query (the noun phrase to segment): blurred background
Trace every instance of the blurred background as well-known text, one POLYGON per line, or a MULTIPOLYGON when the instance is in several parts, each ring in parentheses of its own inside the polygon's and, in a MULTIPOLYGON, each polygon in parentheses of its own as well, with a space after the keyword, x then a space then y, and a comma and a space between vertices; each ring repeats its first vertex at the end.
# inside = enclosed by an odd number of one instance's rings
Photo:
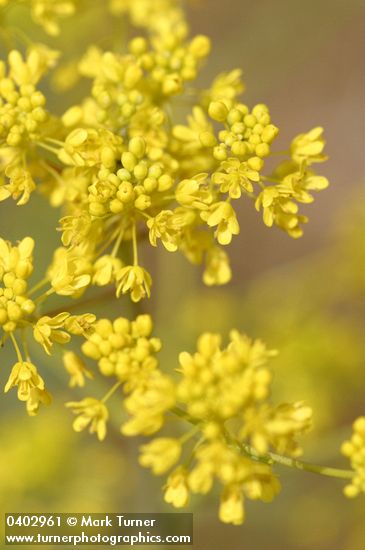
MULTIPOLYGON (((154 291, 152 300, 142 307, 156 318, 155 333, 165 342, 161 357, 162 368, 173 370, 180 349, 193 350, 197 336, 207 330, 226 333, 234 327, 254 337, 260 337, 281 353, 271 362, 275 372, 274 401, 303 399, 313 406, 315 428, 303 443, 307 461, 347 468, 346 460, 340 457, 339 445, 351 433, 351 421, 365 411, 365 162, 364 158, 365 114, 364 28, 365 7, 364 0, 275 0, 224 0, 191 0, 188 5, 192 33, 206 33, 213 39, 213 52, 199 82, 206 86, 218 72, 242 67, 247 88, 244 101, 249 104, 268 103, 274 123, 281 129, 276 148, 283 149, 292 137, 317 125, 324 126, 330 160, 319 167, 332 183, 307 210, 310 220, 301 239, 294 241, 277 229, 268 230, 250 204, 240 204, 241 233, 230 248, 234 278, 230 286, 210 290, 201 284, 199 271, 178 255, 160 250, 147 258, 153 263, 154 291)), ((173 511, 162 502, 161 481, 137 466, 137 441, 122 439, 117 430, 123 415, 115 403, 115 426, 111 424, 107 440, 102 444, 86 433, 76 434, 71 430, 72 417, 62 404, 71 397, 66 378, 58 359, 53 366, 38 350, 34 360, 47 377, 55 402, 35 418, 28 418, 12 393, 1 399, 0 456, 1 511, 112 512, 173 511)), ((342 495, 343 482, 277 467, 284 490, 271 505, 247 501, 247 522, 241 527, 225 526, 217 521, 217 497, 193 498, 189 510, 194 512, 194 547, 200 550, 221 548, 229 543, 230 548, 310 550, 359 550, 365 547, 364 498, 349 502, 342 495)), ((37 273, 43 272, 60 240, 55 228, 60 212, 50 209, 42 197, 37 197, 19 210, 9 201, 0 204, 0 235, 14 241, 28 234, 41 244, 36 249, 37 273)), ((38 27, 34 27, 22 7, 11 14, 12 21, 35 40, 63 50, 66 69, 72 67, 75 51, 81 51, 88 42, 107 43, 111 25, 124 36, 123 21, 112 20, 91 1, 76 32, 72 22, 64 22, 62 39, 49 39, 38 27)), ((51 109, 61 112, 84 95, 88 83, 80 82, 74 91, 52 92, 55 83, 47 82, 51 109)), ((100 316, 132 315, 127 298, 116 304, 92 308, 100 316)), ((0 384, 5 384, 13 350, 2 350, 0 384)), ((104 392, 95 381, 88 386, 95 396, 104 392)), ((81 398, 84 393, 75 391, 72 398, 81 398)))

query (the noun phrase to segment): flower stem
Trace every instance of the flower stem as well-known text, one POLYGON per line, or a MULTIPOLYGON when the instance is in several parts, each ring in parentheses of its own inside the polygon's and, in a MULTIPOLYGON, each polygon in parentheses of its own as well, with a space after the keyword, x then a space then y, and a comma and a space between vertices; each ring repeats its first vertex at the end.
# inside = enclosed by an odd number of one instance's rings
POLYGON ((37 142, 37 145, 42 148, 53 153, 53 154, 58 155, 59 151, 59 149, 57 149, 43 142, 37 142))
POLYGON ((17 342, 13 333, 14 332, 10 332, 10 336, 12 340, 16 353, 18 360, 19 363, 23 362, 23 359, 17 342))
POLYGON ((138 255, 137 240, 136 223, 134 223, 132 232, 133 244, 133 264, 134 266, 138 266, 138 255))
MULTIPOLYGON (((253 460, 270 465, 277 464, 292 468, 335 478, 346 479, 350 479, 355 475, 353 470, 338 469, 306 462, 274 453, 273 452, 269 452, 264 455, 259 455, 251 446, 239 442, 227 432, 225 432, 225 436, 228 443, 234 446, 248 456, 253 460)), ((178 407, 174 407, 171 412, 190 423, 195 425, 203 423, 202 421, 192 417, 182 409, 178 407)))
POLYGON ((302 461, 275 453, 269 452, 264 456, 260 456, 249 446, 245 445, 241 445, 237 442, 241 449, 253 459, 270 464, 278 464, 296 469, 331 477, 345 479, 351 479, 354 475, 354 471, 329 467, 311 463, 302 461))
POLYGON ((50 281, 49 280, 48 277, 46 277, 41 280, 28 291, 28 296, 32 295, 35 292, 41 288, 46 284, 50 281))
POLYGON ((121 243, 123 238, 124 232, 124 226, 122 226, 119 231, 119 233, 114 245, 111 255, 114 259, 117 256, 119 249, 121 243))
POLYGON ((121 385, 122 383, 122 381, 118 381, 107 393, 102 399, 101 401, 104 403, 110 398, 121 385))

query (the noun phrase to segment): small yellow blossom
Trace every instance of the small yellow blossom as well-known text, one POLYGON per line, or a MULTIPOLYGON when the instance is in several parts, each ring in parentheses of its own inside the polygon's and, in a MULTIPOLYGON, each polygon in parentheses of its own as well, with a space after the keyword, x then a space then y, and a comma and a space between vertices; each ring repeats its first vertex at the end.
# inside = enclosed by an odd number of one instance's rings
POLYGON ((257 183, 261 179, 258 170, 262 168, 263 162, 259 157, 251 157, 248 162, 241 162, 236 158, 232 158, 222 162, 220 168, 221 171, 215 172, 212 177, 212 181, 217 184, 220 184, 220 191, 223 193, 228 193, 231 198, 236 199, 241 197, 242 190, 252 194, 253 190, 253 182, 257 183), (253 165, 255 169, 251 168, 253 165))
POLYGON ((225 251, 218 247, 212 247, 207 251, 206 258, 206 266, 205 270, 203 274, 203 279, 204 283, 208 286, 217 285, 223 285, 227 283, 231 280, 232 274, 229 262, 228 256, 225 251))
POLYGON ((231 205, 227 202, 216 202, 206 211, 201 212, 201 218, 207 222, 208 226, 213 227, 217 226, 215 234, 219 244, 226 245, 230 243, 233 235, 238 235, 240 230, 236 215, 231 205))
POLYGON ((89 337, 93 333, 94 329, 94 324, 96 320, 96 315, 89 313, 78 315, 71 315, 66 318, 64 322, 64 326, 67 331, 73 335, 89 337))
POLYGON ((50 405, 52 401, 52 397, 50 393, 46 389, 42 389, 35 387, 30 390, 30 395, 26 403, 26 409, 29 416, 33 416, 37 415, 40 407, 40 405, 50 405))
POLYGON ((146 270, 139 266, 126 266, 121 269, 116 276, 117 280, 117 298, 121 295, 130 292, 132 301, 137 302, 146 297, 150 298, 150 290, 152 282, 151 276, 149 274, 146 270))
POLYGON ((243 523, 244 519, 244 513, 243 498, 242 489, 233 485, 225 487, 221 498, 221 502, 219 510, 219 519, 224 523, 230 523, 234 525, 239 525, 243 523))
POLYGON ((71 338, 69 334, 63 330, 58 330, 64 328, 65 328, 65 320, 69 317, 70 313, 61 313, 52 318, 48 316, 41 317, 34 326, 33 333, 34 339, 41 344, 48 355, 51 355, 51 349, 54 342, 61 344, 69 342, 71 338))
POLYGON ((31 9, 32 16, 35 22, 43 27, 46 32, 50 35, 55 36, 59 34, 60 30, 58 22, 58 19, 73 15, 75 11, 75 0, 31 0, 31 9))
POLYGON ((94 274, 92 279, 93 283, 99 286, 103 286, 107 285, 116 280, 116 276, 123 266, 122 261, 118 258, 113 257, 109 255, 104 255, 97 260, 94 265, 94 274))
POLYGON ((166 485, 164 489, 164 499, 167 503, 172 504, 175 508, 179 508, 187 506, 189 499, 189 490, 187 482, 187 470, 183 467, 179 467, 171 473, 168 478, 166 485))
POLYGON ((267 404, 258 409, 251 408, 247 408, 244 414, 244 425, 240 432, 240 436, 251 441, 252 445, 259 454, 265 455, 272 445, 280 454, 289 454, 293 456, 297 456, 301 453, 295 440, 297 436, 305 433, 311 428, 312 413, 311 409, 302 402, 298 402, 293 404, 282 404, 274 408, 267 404))
POLYGON ((323 128, 319 127, 315 127, 307 133, 298 135, 292 142, 291 147, 291 155, 294 161, 299 164, 304 162, 308 165, 317 162, 323 162, 328 158, 322 153, 325 145, 325 141, 322 135, 323 133, 323 128))
POLYGON ((4 392, 6 393, 13 387, 18 386, 18 399, 21 401, 28 401, 31 396, 31 391, 36 388, 40 390, 44 390, 44 381, 38 373, 37 369, 31 362, 17 362, 14 366, 5 387, 4 392))
POLYGON ((91 434, 96 433, 100 442, 106 437, 106 424, 109 418, 109 413, 107 408, 103 402, 93 398, 89 397, 77 402, 70 402, 66 403, 66 407, 71 408, 77 416, 73 423, 73 428, 77 433, 88 427, 91 434))
POLYGON ((122 425, 121 430, 124 435, 133 436, 140 434, 146 435, 150 435, 156 432, 163 426, 165 413, 175 405, 176 401, 176 389, 171 379, 156 369, 154 365, 149 361, 148 370, 140 370, 140 380, 132 380, 132 391, 125 401, 124 405, 131 417, 127 422, 122 425), (151 368, 152 372, 149 372, 151 368))
POLYGON ((353 434, 350 440, 344 442, 341 448, 342 454, 349 458, 354 472, 353 480, 344 488, 344 494, 349 498, 353 498, 365 492, 365 417, 358 417, 353 424, 353 434))
POLYGON ((81 259, 74 255, 64 248, 60 248, 56 250, 53 262, 48 271, 52 288, 53 288, 56 293, 63 296, 72 296, 89 285, 91 278, 89 274, 85 273, 79 273, 82 269, 82 263, 81 259))
POLYGON ((13 246, 7 241, 0 239, 0 327, 7 332, 11 332, 15 330, 17 326, 22 324, 24 318, 33 313, 35 308, 35 304, 27 295, 28 286, 27 281, 33 270, 33 254, 34 242, 32 238, 26 236, 17 246, 13 246))
POLYGON ((90 379, 94 378, 93 377, 92 373, 87 369, 85 364, 80 357, 78 357, 73 351, 68 351, 63 354, 63 363, 66 370, 70 375, 69 386, 72 388, 77 386, 80 387, 84 387, 85 383, 85 377, 90 379))
POLYGON ((149 443, 141 446, 141 453, 139 459, 139 461, 142 466, 151 468, 155 475, 161 475, 171 468, 179 459, 181 452, 181 444, 178 439, 168 438, 156 438, 149 443))

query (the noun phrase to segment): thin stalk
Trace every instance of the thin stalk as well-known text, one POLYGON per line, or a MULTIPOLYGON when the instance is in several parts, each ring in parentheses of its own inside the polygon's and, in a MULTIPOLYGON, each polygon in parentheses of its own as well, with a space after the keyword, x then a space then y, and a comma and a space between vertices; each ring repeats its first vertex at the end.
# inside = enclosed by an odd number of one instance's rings
POLYGON ((19 363, 23 362, 23 359, 17 342, 13 333, 14 332, 10 332, 10 336, 12 340, 16 353, 18 360, 19 363))
MULTIPOLYGON (((271 452, 269 452, 264 455, 259 455, 251 446, 241 443, 234 438, 226 431, 225 436, 228 443, 234 446, 243 452, 253 460, 271 465, 278 464, 295 469, 330 477, 344 479, 352 479, 355 472, 352 470, 348 470, 329 467, 302 461, 271 452)), ((192 424, 197 425, 201 423, 201 421, 192 417, 184 411, 178 407, 175 407, 170 411, 192 424)))
POLYGON ((28 291, 28 296, 32 295, 35 292, 41 288, 50 281, 49 280, 47 277, 46 277, 41 280, 28 291))
POLYGON ((136 223, 134 223, 132 232, 133 246, 133 264, 134 266, 138 266, 138 253, 137 240, 136 223))
POLYGON ((60 146, 63 147, 64 147, 65 143, 61 141, 50 137, 46 137, 45 139, 50 142, 60 146))
POLYGON ((101 401, 104 403, 110 398, 121 385, 122 383, 122 381, 118 381, 107 393, 102 399, 101 401))
POLYGON ((39 304, 46 299, 51 295, 55 293, 55 291, 52 287, 45 292, 39 296, 34 300, 34 303, 39 304))
POLYGON ((23 347, 25 354, 26 360, 30 362, 30 356, 28 344, 26 338, 26 330, 27 329, 23 328, 21 334, 21 338, 23 347))
POLYGON ((112 251, 111 255, 114 259, 117 256, 119 249, 121 243, 123 238, 124 232, 124 227, 121 227, 120 231, 119 232, 118 238, 117 238, 112 251))
POLYGON ((57 149, 48 145, 48 144, 41 142, 37 142, 37 145, 42 148, 53 153, 53 154, 58 155, 59 151, 59 149, 57 149))
POLYGON ((52 175, 59 183, 64 185, 65 183, 63 179, 60 175, 58 171, 51 166, 46 162, 42 160, 40 163, 50 175, 52 175))

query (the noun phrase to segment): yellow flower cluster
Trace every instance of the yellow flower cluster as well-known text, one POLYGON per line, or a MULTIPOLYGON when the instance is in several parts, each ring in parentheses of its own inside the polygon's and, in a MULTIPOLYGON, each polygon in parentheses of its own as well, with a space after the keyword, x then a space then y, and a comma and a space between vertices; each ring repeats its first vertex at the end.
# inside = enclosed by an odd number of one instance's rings
POLYGON ((187 29, 187 24, 185 20, 185 14, 181 7, 181 0, 109 0, 110 11, 115 15, 121 15, 125 14, 129 16, 134 27, 140 27, 145 29, 152 34, 159 34, 163 35, 172 31, 180 36, 186 33, 187 29))
MULTIPOLYGON (((22 0, 30 9, 30 13, 32 18, 35 23, 41 26, 46 33, 52 36, 56 36, 60 33, 59 20, 72 15, 75 13, 76 5, 80 0, 22 0)), ((11 0, 0 0, 0 8, 10 7, 18 3, 11 0)))
POLYGON ((365 492, 365 417, 360 417, 353 423, 353 434, 350 440, 344 442, 341 449, 343 454, 350 459, 352 468, 354 471, 354 475, 350 483, 345 487, 344 492, 347 497, 353 498, 365 492))
MULTIPOLYGON (((273 469, 272 451, 294 456, 301 453, 296 441, 311 425, 311 409, 302 402, 273 405, 270 399, 271 372, 266 365, 274 352, 234 330, 224 348, 219 335, 206 333, 199 338, 196 354, 181 353, 177 380, 160 369, 156 356, 162 345, 152 334, 153 324, 150 315, 139 315, 132 322, 123 317, 96 320, 94 313, 72 314, 73 309, 90 302, 81 298, 90 286, 115 285, 115 292, 93 296, 90 301, 128 294, 134 303, 151 295, 152 277, 144 265, 150 255, 141 256, 145 249, 161 245, 169 252, 179 251, 194 265, 204 264, 203 280, 206 285, 223 285, 231 280, 230 261, 225 248, 241 230, 234 201, 250 199, 267 226, 275 225, 296 239, 307 219, 299 210, 299 205, 313 202, 312 192, 327 188, 328 180, 314 172, 313 165, 325 160, 323 130, 319 126, 294 138, 285 152, 275 152, 274 143, 278 132, 266 105, 259 103, 251 107, 242 102, 243 84, 239 68, 216 75, 208 89, 199 85, 198 76, 211 51, 210 39, 201 34, 191 38, 180 0, 112 0, 97 5, 111 16, 127 16, 140 33, 123 46, 105 51, 93 44, 51 82, 62 80, 62 89, 71 89, 80 76, 90 81, 90 92, 59 116, 46 109, 46 95, 38 89, 39 80, 55 66, 59 53, 40 43, 8 52, 7 63, 0 60, 0 202, 12 197, 21 206, 28 202, 32 192, 41 192, 53 207, 63 208, 59 224, 62 245, 56 249, 43 279, 28 290, 28 281, 33 271, 33 239, 27 236, 15 246, 0 238, 0 314, 1 344, 12 343, 17 358, 4 389, 16 388, 31 417, 52 400, 44 381, 31 359, 31 345, 40 345, 48 356, 60 351, 70 387, 82 387, 97 374, 113 383, 102 398, 89 396, 65 404, 75 415, 73 426, 76 432, 86 430, 104 440, 112 410, 107 401, 117 394, 126 414, 120 431, 127 436, 150 436, 163 428, 167 414, 191 424, 191 429, 179 437, 163 433, 141 446, 140 463, 158 475, 169 472, 163 498, 177 508, 187 505, 190 494, 208 494, 216 481, 221 485, 220 520, 239 525, 244 519, 244 498, 270 501, 281 488, 273 469), (57 309, 44 307, 54 295, 74 302, 57 309), (275 155, 283 155, 283 161, 267 175, 264 163, 275 155), (72 336, 82 337, 81 354, 70 347, 72 336), (97 362, 98 374, 89 369, 88 360, 97 362)), ((76 0, 24 0, 33 18, 50 36, 60 33, 59 20, 74 14, 83 3, 76 0)), ((364 418, 355 423, 355 436, 343 447, 356 473, 345 494, 352 496, 364 489, 364 418)), ((6 13, 18 3, 0 0, 5 37, 12 34, 6 26, 6 13)))
POLYGON ((155 355, 161 348, 161 341, 157 338, 151 337, 152 328, 152 321, 149 315, 140 315, 132 323, 125 318, 119 317, 112 322, 107 319, 98 320, 94 326, 94 332, 82 346, 83 353, 88 357, 98 362, 99 370, 103 376, 116 378, 116 388, 122 386, 123 392, 126 397, 124 403, 126 409, 131 417, 122 427, 122 433, 126 435, 150 434, 161 428, 165 411, 175 404, 174 387, 169 378, 161 373, 158 368, 158 362, 155 355))
POLYGON ((34 302, 28 297, 27 292, 28 287, 27 280, 30 276, 33 270, 33 260, 32 255, 34 246, 34 242, 29 236, 20 242, 15 248, 7 241, 0 238, 0 327, 7 333, 13 332, 21 323, 24 318, 32 314, 35 308, 34 302))
POLYGON ((42 46, 35 46, 30 48, 25 59, 19 51, 13 50, 8 54, 8 71, 4 62, 0 60, 0 169, 3 175, 0 185, 0 201, 12 197, 18 201, 18 205, 24 205, 29 199, 30 195, 35 188, 33 175, 37 170, 35 155, 35 147, 41 146, 43 138, 47 138, 50 128, 49 114, 45 109, 46 97, 35 87, 42 76, 54 62, 57 57, 57 53, 42 46))
MULTIPOLYGON (((26 237, 15 246, 0 238, 0 328, 2 332, 2 345, 8 339, 12 340, 17 358, 5 387, 5 393, 14 387, 18 388, 18 399, 26 402, 27 412, 31 415, 37 414, 40 404, 50 404, 50 397, 43 380, 30 358, 27 341, 27 333, 31 330, 34 341, 43 347, 48 356, 52 354, 54 343, 64 345, 70 342, 72 335, 89 338, 93 331, 93 327, 96 317, 92 314, 72 315, 66 311, 53 315, 41 315, 38 308, 47 298, 55 292, 65 294, 65 288, 70 290, 65 295, 72 295, 79 277, 69 273, 66 279, 68 287, 61 285, 57 288, 53 288, 54 282, 47 277, 32 289, 28 290, 28 281, 33 271, 33 256, 34 242, 31 237, 26 237), (51 287, 37 298, 33 298, 33 294, 49 283, 51 287), (20 334, 25 360, 15 335, 20 334)), ((80 365, 78 369, 73 366, 69 355, 66 368, 74 378, 72 385, 82 385, 83 370, 80 365)), ((84 374, 90 374, 85 369, 84 374)))
MULTIPOLYGON (((129 15, 134 25, 147 31, 147 35, 134 37, 122 52, 104 51, 92 44, 78 64, 79 74, 92 80, 90 94, 79 104, 69 106, 61 118, 48 115, 44 108, 45 97, 34 88, 41 75, 55 63, 57 53, 43 47, 32 48, 25 61, 19 52, 9 54, 10 71, 0 88, 4 98, 2 130, 6 144, 3 155, 6 179, 0 187, 0 200, 12 196, 21 204, 27 202, 37 180, 41 180, 40 190, 48 195, 52 206, 63 206, 64 214, 60 221, 64 248, 57 251, 50 273, 53 288, 60 294, 76 294, 92 284, 99 286, 115 284, 117 295, 130 293, 133 302, 150 296, 152 277, 138 259, 138 245, 147 232, 151 246, 156 247, 160 241, 169 252, 181 251, 192 264, 204 263, 203 280, 207 285, 221 285, 229 282, 231 275, 228 255, 223 248, 241 231, 233 201, 240 199, 253 200, 257 210, 262 210, 265 225, 278 225, 294 238, 300 236, 306 218, 298 212, 298 203, 310 203, 313 199, 311 191, 325 188, 329 182, 308 168, 314 163, 324 160, 322 131, 317 128, 294 139, 287 154, 290 160, 284 162, 269 176, 263 175, 264 160, 269 157, 278 129, 272 122, 267 105, 257 104, 251 109, 239 100, 244 88, 239 69, 217 75, 209 89, 199 89, 194 81, 210 52, 210 40, 202 34, 191 38, 180 3, 175 0, 114 0, 109 4, 112 14, 129 15), (185 124, 178 122, 174 96, 193 104, 185 124), (66 279, 70 273, 79 277, 72 288, 67 286, 66 279)), ((74 12, 75 3, 66 0, 45 3, 38 0, 32 3, 33 10, 50 32, 56 17, 74 12)))
POLYGON ((80 73, 93 79, 91 94, 82 104, 70 107, 61 119, 70 130, 56 155, 65 167, 51 179, 48 193, 52 204, 63 204, 65 215, 61 220, 64 244, 75 255, 76 247, 92 267, 91 283, 99 285, 115 283, 118 295, 130 292, 134 301, 150 295, 151 277, 138 261, 137 245, 139 237, 148 231, 150 244, 155 247, 159 241, 171 252, 179 250, 194 264, 205 262, 204 281, 208 285, 228 283, 231 276, 228 256, 221 247, 229 244, 241 230, 232 201, 244 197, 254 201, 257 210, 263 209, 264 222, 269 226, 275 224, 296 238, 302 234, 300 226, 307 219, 298 213, 298 203, 310 203, 313 199, 310 191, 324 189, 328 183, 325 177, 316 176, 309 166, 325 159, 322 153, 324 143, 320 128, 294 138, 289 155, 291 159, 280 164, 270 177, 262 175, 265 158, 271 155, 271 146, 279 130, 272 123, 267 105, 258 104, 251 110, 237 99, 243 88, 238 71, 220 75, 213 81, 211 88, 196 95, 196 103, 187 119, 187 125, 173 123, 170 95, 184 95, 186 83, 196 78, 198 66, 210 51, 209 39, 199 35, 189 42, 186 37, 167 32, 150 38, 137 37, 130 42, 125 56, 92 47, 80 63, 80 73), (132 241, 133 265, 124 263, 122 251, 132 241), (225 128, 216 135, 214 126, 216 122, 224 123, 225 128), (100 255, 98 251, 108 248, 110 253, 100 255))
POLYGON ((311 409, 302 403, 284 404, 275 407, 268 401, 271 377, 265 362, 276 353, 267 349, 261 341, 254 341, 232 330, 229 345, 222 349, 220 335, 206 333, 199 338, 197 352, 193 355, 185 352, 180 355, 180 371, 182 378, 176 385, 176 412, 196 427, 179 439, 159 437, 141 447, 140 465, 151 468, 156 475, 165 473, 180 460, 184 443, 194 440, 187 453, 187 459, 171 473, 165 487, 165 500, 177 507, 187 506, 190 493, 206 494, 212 489, 214 480, 218 480, 223 487, 219 514, 222 521, 235 524, 243 523, 244 516, 243 497, 270 501, 279 490, 280 485, 270 466, 258 460, 272 450, 296 456, 300 451, 296 443, 296 437, 306 432, 311 426, 311 409), (257 460, 252 460, 252 455, 257 456, 257 460))

